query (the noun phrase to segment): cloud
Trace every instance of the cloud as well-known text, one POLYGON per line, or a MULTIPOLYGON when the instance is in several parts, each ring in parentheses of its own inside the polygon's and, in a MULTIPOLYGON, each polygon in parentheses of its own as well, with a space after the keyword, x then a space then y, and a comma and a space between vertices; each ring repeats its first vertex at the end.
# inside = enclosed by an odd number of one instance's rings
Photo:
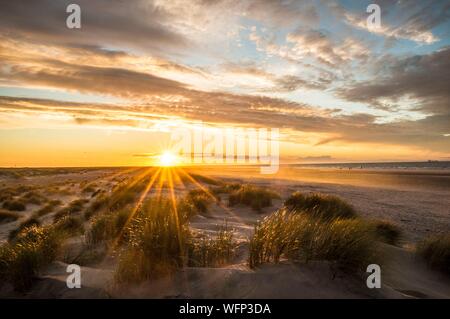
MULTIPOLYGON (((417 103, 411 107, 412 110, 418 110, 428 114, 450 114, 450 92, 448 88, 450 81, 450 47, 446 47, 438 51, 424 55, 416 55, 404 58, 391 59, 388 64, 383 66, 383 69, 377 77, 368 81, 360 82, 347 87, 337 89, 338 95, 348 100, 372 104, 376 106, 383 107, 383 101, 388 100, 393 104, 403 97, 408 97, 417 100, 417 103)), ((384 60, 384 65, 388 61, 384 60)))
POLYGON ((332 40, 329 34, 327 34, 323 31, 310 29, 309 30, 301 29, 297 29, 296 31, 292 32, 287 35, 287 41, 294 45, 291 50, 294 56, 302 57, 309 56, 316 58, 322 63, 326 64, 333 67, 336 67, 343 63, 349 62, 356 59, 359 60, 366 60, 370 51, 363 44, 363 43, 353 38, 347 37, 337 43, 332 40))
POLYGON ((82 22, 81 29, 73 30, 66 28, 66 8, 72 1, 34 0, 36 1, 16 0, 16 1, 0 1, 0 19, 1 33, 5 35, 29 39, 42 44, 89 45, 108 47, 126 46, 132 48, 149 51, 173 50, 183 47, 187 47, 189 43, 184 36, 172 29, 170 25, 170 14, 161 10, 151 1, 138 0, 130 1, 116 1, 100 0, 96 1, 84 0, 76 1, 81 8, 82 22))
POLYGON ((0 114, 15 114, 19 112, 33 112, 32 118, 36 118, 36 112, 43 114, 64 114, 72 119, 73 125, 102 125, 107 128, 120 126, 136 129, 157 129, 159 121, 164 120, 169 126, 176 127, 180 120, 195 123, 202 120, 206 125, 223 126, 280 128, 292 142, 298 142, 304 135, 313 134, 319 137, 308 141, 314 145, 321 145, 345 143, 369 143, 393 145, 403 145, 442 152, 450 152, 449 138, 444 136, 448 131, 449 115, 431 116, 415 121, 399 121, 391 123, 376 124, 376 117, 367 114, 337 115, 330 111, 320 111, 306 105, 260 96, 235 95, 226 93, 217 93, 197 92, 189 98, 175 106, 171 103, 153 103, 122 106, 118 105, 66 103, 55 101, 0 97, 0 114))
POLYGON ((0 79, 8 81, 30 85, 43 86, 85 92, 105 94, 128 98, 139 96, 141 97, 161 94, 170 95, 176 95, 181 94, 187 89, 185 85, 179 82, 159 77, 149 73, 145 73, 122 68, 90 66, 73 64, 51 59, 46 59, 37 61, 25 63, 18 63, 14 61, 4 61, 9 67, 0 70, 0 79))
POLYGON ((404 1, 380 0, 375 2, 381 7, 381 24, 380 28, 369 28, 366 22, 368 14, 364 12, 357 13, 346 10, 336 2, 333 2, 328 4, 337 17, 354 27, 389 38, 398 39, 405 39, 424 44, 431 44, 440 40, 435 34, 434 36, 432 29, 448 21, 450 17, 450 3, 438 0, 424 1, 418 1, 410 0, 404 1))
MULTIPOLYGON (((325 147, 345 143, 371 143, 409 146, 426 150, 449 151, 448 135, 449 111, 449 48, 422 55, 401 56, 396 51, 377 60, 371 46, 352 26, 358 26, 352 12, 337 10, 349 23, 342 28, 327 28, 314 4, 301 1, 238 0, 193 1, 187 6, 185 1, 148 0, 122 1, 116 0, 78 1, 82 9, 82 30, 70 30, 65 27, 65 7, 70 1, 31 0, 0 1, 0 85, 18 88, 39 88, 51 93, 55 91, 117 97, 127 101, 122 104, 69 103, 65 101, 49 100, 0 97, 0 119, 3 127, 21 122, 22 116, 34 125, 48 122, 79 126, 100 126, 108 128, 154 129, 161 120, 177 125, 178 121, 203 121, 213 126, 279 127, 287 140, 325 147), (408 117, 416 110, 421 116, 383 121, 378 111, 367 114, 364 105, 392 111, 407 110, 408 117), (346 108, 330 92, 347 101, 356 102, 347 113, 335 111, 346 108), (315 107, 318 99, 329 107, 315 107), (308 101, 297 97, 314 96, 308 101), (243 48, 236 45, 238 40, 243 42, 243 48), (404 104, 407 98, 414 104, 404 104)), ((389 38, 406 38, 425 43, 436 41, 437 37, 431 30, 447 21, 447 7, 435 2, 430 5, 412 5, 407 1, 395 3, 405 10, 399 13, 399 25, 386 17, 384 35, 389 38)), ((391 7, 388 2, 380 2, 384 15, 391 7)))
POLYGON ((291 92, 300 89, 325 89, 331 81, 329 78, 323 77, 315 78, 309 77, 307 80, 297 75, 288 74, 284 75, 276 75, 265 70, 264 68, 253 63, 227 63, 222 65, 223 72, 234 74, 238 76, 248 76, 261 79, 271 83, 259 89, 259 91, 284 92, 291 92))

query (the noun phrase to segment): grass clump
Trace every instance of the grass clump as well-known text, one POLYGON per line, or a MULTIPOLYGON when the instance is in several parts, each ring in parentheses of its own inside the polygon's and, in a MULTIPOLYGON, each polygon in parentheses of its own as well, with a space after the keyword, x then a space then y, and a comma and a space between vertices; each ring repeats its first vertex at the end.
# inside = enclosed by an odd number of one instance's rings
POLYGON ((91 194, 95 192, 96 192, 96 186, 97 188, 96 184, 88 184, 90 185, 86 185, 82 190, 82 193, 85 194, 91 194))
POLYGON ((80 217, 67 216, 63 218, 62 218, 56 223, 54 225, 55 229, 64 234, 70 236, 76 235, 84 233, 84 229, 83 222, 80 217))
POLYGON ((439 270, 449 275, 450 275, 450 233, 439 235, 430 237, 418 243, 416 251, 417 255, 423 258, 428 265, 432 268, 439 270))
POLYGON ((25 229, 17 237, 14 242, 5 244, 0 247, 0 283, 6 282, 11 283, 16 291, 25 291, 31 287, 34 278, 38 275, 40 270, 54 260, 57 254, 61 242, 58 233, 52 228, 47 228, 39 227, 34 225, 25 229))
POLYGON ((25 211, 26 209, 26 204, 21 200, 8 200, 4 202, 3 203, 2 207, 5 209, 12 211, 25 211))
POLYGON ((300 192, 295 192, 285 201, 284 205, 288 210, 302 212, 315 217, 330 220, 336 218, 356 218, 357 214, 353 207, 349 204, 338 197, 335 196, 317 193, 308 194, 304 194, 300 192))
POLYGON ((185 199, 187 202, 192 204, 196 211, 201 212, 199 213, 204 214, 208 213, 209 207, 215 200, 211 195, 207 194, 204 190, 199 189, 196 189, 189 191, 185 199))
POLYGON ((137 282, 169 274, 180 268, 185 264, 186 256, 186 250, 190 234, 187 223, 187 218, 179 214, 170 200, 164 199, 149 199, 138 211, 125 230, 125 247, 121 254, 115 277, 118 282, 137 282))
POLYGON ((8 211, 0 210, 0 224, 4 223, 8 223, 17 220, 19 217, 19 215, 15 213, 8 211))
POLYGON ((108 197, 104 196, 106 195, 102 195, 97 197, 85 211, 84 216, 85 219, 88 220, 102 209, 108 206, 108 197))
POLYGON ((397 245, 401 237, 401 232, 400 228, 396 225, 389 221, 383 220, 379 220, 377 221, 373 221, 372 224, 374 228, 375 233, 378 239, 383 242, 392 245, 397 245))
POLYGON ((232 191, 229 195, 229 206, 234 206, 238 204, 241 204, 249 206, 254 210, 260 212, 263 208, 267 207, 272 206, 272 200, 275 199, 280 198, 278 194, 269 190, 262 188, 250 185, 242 185, 238 190, 232 191))
POLYGON ((263 263, 279 262, 282 257, 294 261, 301 261, 306 262, 314 260, 324 260, 344 271, 364 271, 367 264, 374 263, 377 256, 377 247, 372 229, 369 224, 357 219, 344 219, 338 218, 331 220, 326 220, 314 218, 305 214, 299 214, 285 209, 281 209, 266 218, 256 226, 254 234, 250 241, 250 247, 249 266, 253 268, 263 263))
POLYGON ((90 230, 87 234, 86 238, 88 245, 95 245, 102 242, 116 238, 123 233, 122 231, 126 224, 131 213, 131 211, 125 209, 117 212, 110 212, 97 217, 93 219, 90 230))
POLYGON ((20 233, 30 227, 35 226, 39 226, 40 224, 39 220, 35 218, 31 217, 19 224, 19 226, 15 229, 10 232, 8 237, 9 241, 11 241, 15 239, 20 233))
POLYGON ((29 191, 23 195, 21 199, 28 204, 40 205, 46 201, 47 201, 47 198, 35 191, 29 191))
POLYGON ((241 184, 237 183, 230 183, 228 184, 224 184, 220 186, 216 187, 210 187, 210 190, 212 194, 217 195, 224 193, 228 194, 235 191, 239 190, 242 186, 241 184))
POLYGON ((188 265, 196 267, 218 267, 226 264, 230 262, 234 256, 237 245, 233 237, 233 232, 226 227, 226 225, 221 227, 216 236, 212 236, 201 234, 195 238, 193 238, 189 246, 189 254, 188 265))
MULTIPOLYGON (((213 178, 197 174, 190 174, 191 177, 198 182, 201 182, 206 184, 218 186, 223 184, 223 182, 219 180, 217 180, 213 178)), ((189 181, 190 181, 190 179, 186 180, 189 181)))
POLYGON ((38 218, 44 216, 53 212, 57 206, 61 205, 63 203, 59 200, 52 200, 38 210, 33 213, 33 217, 38 218))
POLYGON ((54 221, 56 222, 61 219, 65 217, 82 211, 84 207, 84 206, 88 201, 84 199, 78 199, 71 202, 70 202, 68 206, 63 208, 54 215, 54 221))

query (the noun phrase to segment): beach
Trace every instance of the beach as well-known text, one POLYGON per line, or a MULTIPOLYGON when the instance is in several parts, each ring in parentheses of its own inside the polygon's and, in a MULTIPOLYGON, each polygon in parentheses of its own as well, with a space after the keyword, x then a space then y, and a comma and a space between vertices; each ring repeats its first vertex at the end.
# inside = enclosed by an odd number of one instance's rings
MULTIPOLYGON (((117 266, 117 256, 108 256, 95 264, 82 266, 84 284, 89 289, 69 290, 65 288, 66 267, 69 260, 57 260, 41 271, 38 281, 26 295, 32 298, 50 297, 56 298, 237 298, 450 298, 450 284, 448 278, 430 269, 414 256, 413 250, 416 243, 427 237, 445 233, 450 230, 450 200, 449 173, 433 171, 352 170, 313 168, 281 168, 276 176, 255 175, 256 168, 222 168, 214 170, 201 168, 184 168, 193 176, 197 176, 198 184, 174 180, 173 194, 180 198, 193 189, 210 187, 214 181, 229 184, 250 184, 273 191, 280 195, 269 207, 265 207, 257 213, 248 207, 240 205, 231 207, 227 205, 228 195, 221 195, 221 201, 211 205, 207 214, 198 214, 190 219, 189 230, 216 237, 224 225, 233 232, 233 237, 237 244, 236 253, 230 262, 220 267, 187 267, 171 276, 137 284, 117 287, 114 283, 114 273, 117 266), (297 265, 284 260, 277 264, 267 264, 255 269, 248 268, 248 242, 253 234, 256 224, 283 206, 283 202, 294 192, 335 195, 349 203, 361 217, 367 220, 386 220, 401 228, 402 236, 395 246, 383 244, 383 251, 392 257, 385 267, 383 287, 377 290, 368 290, 364 282, 342 273, 334 273, 328 262, 320 261, 297 265)), ((52 200, 58 200, 60 207, 68 206, 73 202, 81 199, 88 203, 94 200, 86 190, 87 185, 95 183, 95 189, 110 194, 116 184, 139 175, 143 168, 67 169, 61 172, 51 170, 44 172, 31 169, 19 171, 19 177, 9 174, 2 174, 0 185, 5 189, 26 186, 52 200)), ((0 224, 0 241, 6 243, 11 232, 40 209, 43 204, 27 204, 25 210, 20 212, 17 220, 0 224)), ((66 254, 78 254, 84 248, 87 234, 74 236, 65 243, 66 254)), ((55 211, 38 218, 41 226, 53 224, 55 211)), ((171 197, 172 191, 167 186, 145 196, 150 197, 158 193, 162 196, 171 197)), ((0 290, 2 296, 21 296, 7 286, 0 290)), ((84 228, 89 229, 91 221, 85 221, 84 228)))

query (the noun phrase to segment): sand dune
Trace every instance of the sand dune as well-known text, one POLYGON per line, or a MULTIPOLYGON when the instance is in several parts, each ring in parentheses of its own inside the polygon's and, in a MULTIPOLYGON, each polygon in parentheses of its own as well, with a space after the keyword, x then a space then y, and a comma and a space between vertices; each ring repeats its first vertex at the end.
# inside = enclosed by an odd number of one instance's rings
MULTIPOLYGON (((66 264, 60 261, 54 262, 40 274, 39 278, 27 294, 15 293, 10 285, 4 285, 0 291, 1 297, 54 298, 259 298, 450 298, 450 280, 439 273, 431 270, 415 257, 412 251, 414 243, 428 234, 450 230, 450 222, 448 190, 430 191, 415 189, 391 189, 343 184, 321 183, 288 179, 247 179, 243 175, 239 180, 275 189, 284 199, 294 191, 319 192, 338 195, 351 203, 363 217, 388 219, 399 225, 405 234, 399 247, 383 245, 383 250, 388 258, 382 269, 382 289, 367 289, 365 281, 334 270, 325 261, 295 264, 287 261, 274 265, 264 265, 254 270, 247 267, 248 249, 248 239, 252 234, 256 222, 280 207, 283 199, 275 200, 272 207, 266 208, 259 214, 244 206, 228 207, 223 204, 213 205, 207 215, 197 215, 189 222, 192 230, 215 234, 225 222, 233 231, 239 245, 233 262, 229 265, 217 268, 187 267, 171 276, 135 285, 116 286, 113 275, 117 259, 111 258, 91 267, 82 266, 83 289, 66 289, 66 264)), ((27 178, 26 182, 32 185, 69 185, 69 194, 54 196, 66 203, 80 195, 81 187, 76 184, 86 180, 95 180, 106 189, 110 186, 107 172, 94 171, 83 174, 83 178, 75 174, 27 178)), ((20 213, 23 217, 18 221, 0 225, 0 240, 6 240, 10 230, 14 229, 20 221, 31 215, 36 208, 31 205, 28 210, 20 213)), ((83 247, 83 235, 70 239, 65 245, 66 249, 75 253, 83 247)), ((187 191, 181 187, 175 187, 177 195, 187 191)), ((3 180, 3 183, 19 184, 25 182, 3 180)), ((235 177, 225 176, 223 180, 238 181, 235 177)), ((47 217, 50 222, 52 214, 47 217)))

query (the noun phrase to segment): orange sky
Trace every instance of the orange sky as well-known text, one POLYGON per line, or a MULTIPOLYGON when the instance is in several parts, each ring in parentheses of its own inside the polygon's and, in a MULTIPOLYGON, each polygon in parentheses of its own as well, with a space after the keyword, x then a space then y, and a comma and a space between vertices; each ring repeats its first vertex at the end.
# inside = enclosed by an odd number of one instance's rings
POLYGON ((79 0, 82 13, 82 29, 68 29, 65 23, 66 13, 64 1, 17 1, 0 3, 0 167, 39 166, 109 166, 152 165, 160 152, 170 149, 170 132, 181 127, 191 128, 200 123, 209 128, 276 128, 280 130, 280 163, 450 160, 450 115, 449 100, 450 22, 444 16, 436 17, 433 13, 444 10, 440 2, 427 7, 421 2, 390 2, 383 5, 383 26, 375 31, 366 27, 366 3, 340 1, 322 2, 234 0, 223 0, 211 2, 191 1, 189 6, 178 0, 137 0, 125 3, 119 2, 79 0))

